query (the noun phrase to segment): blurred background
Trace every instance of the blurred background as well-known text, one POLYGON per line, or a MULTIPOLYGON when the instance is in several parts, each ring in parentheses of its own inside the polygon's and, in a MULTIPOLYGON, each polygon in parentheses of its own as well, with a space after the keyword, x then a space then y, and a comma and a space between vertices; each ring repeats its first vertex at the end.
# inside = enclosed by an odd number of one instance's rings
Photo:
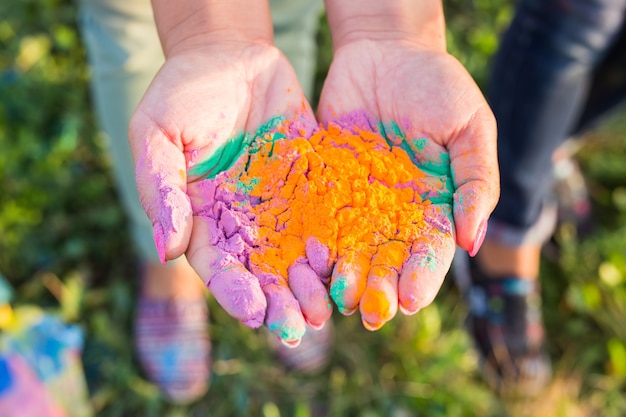
MULTIPOLYGON (((75 4, 70 0, 17 0, 0 2, 0 272, 15 290, 13 305, 35 304, 82 328, 85 338, 82 359, 91 404, 97 416, 219 416, 308 417, 310 400, 325 403, 331 416, 392 417, 419 416, 625 416, 626 408, 626 115, 620 113, 585 138, 577 157, 588 182, 596 228, 582 236, 576 224, 564 218, 545 254, 542 272, 545 322, 556 376, 554 382, 536 400, 502 400, 495 397, 481 379, 471 343, 462 326, 467 311, 450 276, 434 304, 413 317, 398 317, 378 332, 365 331, 358 316, 334 316, 337 338, 329 367, 314 376, 287 372, 274 360, 265 333, 242 327, 211 300, 213 359, 212 385, 204 399, 187 407, 169 405, 139 369, 131 342, 132 310, 136 292, 134 251, 109 173, 109 163, 91 111, 85 53, 76 26, 75 4)), ((484 86, 490 59, 514 10, 511 0, 446 0, 449 51, 465 65, 480 85, 484 86)), ((329 31, 324 22, 318 36, 319 47, 318 92, 332 55, 329 31)))

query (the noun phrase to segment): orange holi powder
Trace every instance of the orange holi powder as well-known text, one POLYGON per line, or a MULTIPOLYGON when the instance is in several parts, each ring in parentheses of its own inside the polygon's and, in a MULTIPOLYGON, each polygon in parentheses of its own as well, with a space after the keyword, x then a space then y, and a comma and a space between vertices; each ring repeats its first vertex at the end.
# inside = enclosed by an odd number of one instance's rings
POLYGON ((372 312, 381 312, 381 321, 396 313, 390 310, 385 292, 408 258, 414 244, 439 236, 448 237, 452 233, 447 219, 439 224, 424 217, 424 212, 437 197, 452 198, 446 187, 446 175, 420 170, 402 146, 395 146, 397 138, 387 139, 377 132, 352 127, 347 129, 331 123, 326 129, 319 127, 311 134, 296 128, 296 122, 285 121, 258 134, 236 163, 213 179, 205 180, 207 184, 215 184, 207 197, 207 206, 198 207, 195 214, 213 218, 217 229, 225 220, 224 211, 229 211, 229 221, 239 216, 233 230, 239 229, 235 236, 229 226, 223 233, 224 250, 229 253, 231 246, 238 249, 234 255, 255 275, 269 277, 279 285, 288 285, 288 270, 290 266, 307 260, 307 245, 312 241, 328 249, 328 271, 340 259, 336 273, 352 272, 375 281, 365 293, 366 279, 359 280, 349 290, 363 295, 361 309, 372 312), (225 189, 231 197, 224 197, 225 189))
MULTIPOLYGON (((380 134, 367 131, 352 132, 331 124, 327 130, 319 129, 308 139, 300 137, 291 140, 267 141, 251 156, 246 171, 238 178, 252 197, 260 197, 263 201, 251 210, 257 215, 259 230, 259 246, 251 251, 250 262, 257 268, 287 279, 287 268, 305 255, 305 242, 312 237, 329 248, 332 261, 353 252, 364 252, 373 257, 378 246, 389 241, 405 242, 409 245, 420 237, 424 228, 429 227, 423 218, 423 208, 431 202, 421 200, 419 182, 426 174, 414 165, 405 151, 399 148, 390 148, 380 134)), ((398 250, 380 263, 389 263, 400 270, 407 255, 405 250, 398 250)), ((370 260, 364 256, 363 262, 370 260)))

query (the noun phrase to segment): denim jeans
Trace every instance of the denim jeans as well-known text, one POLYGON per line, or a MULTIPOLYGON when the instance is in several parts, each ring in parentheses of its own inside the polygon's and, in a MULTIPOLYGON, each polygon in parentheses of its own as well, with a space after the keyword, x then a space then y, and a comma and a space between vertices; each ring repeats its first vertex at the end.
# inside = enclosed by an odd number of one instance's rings
POLYGON ((488 237, 508 244, 543 243, 552 233, 555 221, 555 211, 550 202, 552 179, 552 154, 568 138, 588 128, 626 97, 626 33, 625 26, 626 0, 520 0, 513 21, 503 37, 500 48, 494 59, 487 96, 498 122, 498 154, 501 173, 501 197, 489 223, 488 237))

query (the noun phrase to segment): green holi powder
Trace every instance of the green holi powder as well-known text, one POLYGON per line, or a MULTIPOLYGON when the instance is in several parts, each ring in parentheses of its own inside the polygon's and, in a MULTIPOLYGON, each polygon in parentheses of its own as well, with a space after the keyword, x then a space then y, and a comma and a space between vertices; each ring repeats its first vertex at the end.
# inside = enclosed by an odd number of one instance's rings
POLYGON ((450 158, 448 154, 443 151, 440 155, 440 162, 430 161, 421 161, 418 165, 421 169, 430 173, 437 175, 443 176, 452 177, 451 173, 450 164, 450 158))
POLYGON ((202 176, 208 179, 213 178, 220 173, 229 169, 234 163, 243 153, 244 149, 249 145, 250 140, 250 136, 243 133, 234 138, 229 140, 221 147, 208 159, 193 166, 189 171, 189 175, 195 175, 202 176))
POLYGON ((437 268, 437 257, 435 252, 433 248, 429 246, 428 250, 428 254, 422 257, 420 257, 418 265, 422 267, 428 267, 428 269, 432 272, 436 272, 437 268))
POLYGON ((417 151, 422 152, 425 150, 427 143, 427 138, 419 138, 411 141, 411 147, 416 149, 417 151))
POLYGON ((254 153, 259 152, 261 141, 265 140, 265 136, 271 135, 272 147, 272 153, 275 140, 284 139, 286 136, 280 132, 272 132, 286 120, 283 116, 275 116, 267 122, 259 127, 255 133, 242 133, 235 137, 230 139, 213 154, 208 159, 197 164, 190 169, 188 173, 195 176, 201 176, 207 179, 211 179, 221 173, 231 168, 235 163, 245 152, 254 153))
POLYGON ((349 286, 347 282, 347 277, 341 275, 336 276, 330 289, 330 293, 332 298, 335 302, 337 306, 340 311, 345 311, 346 309, 344 302, 343 295, 346 290, 349 286))
POLYGON ((278 330, 280 333, 280 338, 284 340, 293 340, 301 338, 302 336, 301 332, 297 331, 297 330, 292 328, 286 327, 284 321, 283 322, 270 324, 268 327, 270 331, 274 332, 278 330))
POLYGON ((238 181, 236 184, 236 188, 237 192, 242 193, 240 194, 248 195, 258 184, 260 180, 259 178, 253 178, 252 180, 251 178, 249 182, 238 181))
POLYGON ((446 189, 437 195, 428 197, 428 200, 435 204, 451 204, 454 194, 456 190, 452 178, 450 159, 449 155, 444 152, 440 153, 438 162, 427 160, 418 160, 417 155, 424 152, 428 142, 428 138, 421 138, 413 139, 409 141, 404 134, 397 122, 393 121, 386 124, 381 122, 377 123, 377 127, 382 136, 390 147, 399 147, 407 153, 415 165, 419 167, 424 172, 433 176, 445 177, 444 181, 446 189), (390 139, 389 133, 402 140, 399 144, 390 139))

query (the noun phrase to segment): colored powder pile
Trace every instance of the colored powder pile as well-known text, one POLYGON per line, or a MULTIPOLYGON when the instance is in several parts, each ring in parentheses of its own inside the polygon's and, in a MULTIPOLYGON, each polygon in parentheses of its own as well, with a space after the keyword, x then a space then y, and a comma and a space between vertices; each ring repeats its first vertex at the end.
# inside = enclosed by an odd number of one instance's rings
MULTIPOLYGON (((402 137, 386 135, 352 126, 348 129, 332 124, 309 133, 292 122, 277 118, 262 127, 247 144, 245 138, 235 141, 239 150, 246 148, 235 160, 225 164, 222 157, 219 173, 214 171, 198 184, 204 197, 203 205, 194 208, 194 215, 206 217, 211 225, 212 243, 240 262, 256 276, 283 285, 288 285, 289 267, 299 262, 306 262, 326 283, 336 261, 342 258, 355 268, 385 269, 390 267, 400 271, 413 245, 433 236, 433 221, 424 217, 425 209, 444 195, 451 200, 452 192, 449 175, 433 175, 418 168, 409 154, 418 149, 408 149, 402 137), (386 251, 379 251, 375 262, 369 264, 381 245, 385 245, 386 251)), ((385 308, 382 296, 371 300, 372 309, 385 308)), ((441 233, 450 236, 450 229, 444 227, 441 233)), ((195 168, 206 171, 206 165, 195 168)))

